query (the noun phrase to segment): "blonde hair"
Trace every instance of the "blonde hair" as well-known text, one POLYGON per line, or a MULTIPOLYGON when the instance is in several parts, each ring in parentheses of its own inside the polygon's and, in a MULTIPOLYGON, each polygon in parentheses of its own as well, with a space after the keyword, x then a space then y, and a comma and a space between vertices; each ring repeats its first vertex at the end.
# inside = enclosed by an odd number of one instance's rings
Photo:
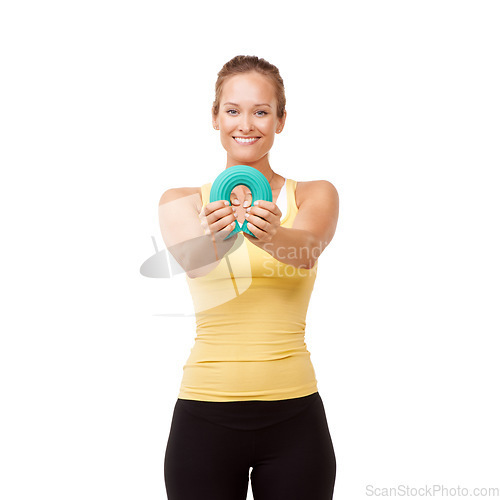
POLYGON ((285 109, 286 102, 284 84, 279 72, 278 68, 264 59, 256 56, 249 56, 239 55, 226 62, 222 68, 218 73, 218 77, 215 86, 215 98, 212 108, 212 113, 215 118, 218 115, 220 106, 220 99, 224 82, 230 77, 239 74, 255 71, 269 78, 275 89, 277 104, 277 116, 279 119, 283 118, 285 109))

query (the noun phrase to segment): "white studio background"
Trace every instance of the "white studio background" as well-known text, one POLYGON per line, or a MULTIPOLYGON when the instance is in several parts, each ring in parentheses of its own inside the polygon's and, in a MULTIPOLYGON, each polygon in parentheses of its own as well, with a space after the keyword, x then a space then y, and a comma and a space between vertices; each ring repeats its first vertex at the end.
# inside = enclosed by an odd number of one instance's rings
POLYGON ((283 134, 277 137, 269 159, 276 172, 297 180, 329 179, 341 196, 337 234, 320 259, 319 272, 308 315, 306 341, 315 369, 337 458, 335 498, 347 500, 368 496, 368 489, 400 486, 499 487, 500 449, 498 392, 499 218, 499 5, 493 1, 428 1, 256 2, 62 1, 31 2, 5 1, 0 9, 0 81, 2 252, 1 378, 0 497, 10 499, 164 499, 163 460, 173 410, 185 362, 195 337, 195 318, 161 316, 191 305, 184 278, 150 279, 139 274, 140 264, 163 246, 156 211, 161 194, 170 187, 195 186, 213 180, 225 166, 225 153, 209 119, 217 71, 237 54, 257 55, 278 66, 285 83, 288 117, 283 134))

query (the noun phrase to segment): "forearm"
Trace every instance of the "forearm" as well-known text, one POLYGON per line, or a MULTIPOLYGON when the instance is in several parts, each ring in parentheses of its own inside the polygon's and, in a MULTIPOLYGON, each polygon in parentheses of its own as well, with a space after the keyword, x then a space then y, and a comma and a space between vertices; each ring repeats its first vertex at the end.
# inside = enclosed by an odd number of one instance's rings
POLYGON ((313 234, 306 230, 290 228, 279 226, 276 233, 270 242, 262 242, 256 238, 250 237, 253 243, 267 252, 276 259, 283 263, 291 265, 298 268, 304 268, 309 269, 313 267, 321 252, 321 247, 317 239, 313 234))
POLYGON ((236 236, 224 240, 227 232, 208 233, 200 222, 199 211, 192 196, 183 196, 180 192, 173 192, 170 197, 178 196, 173 199, 166 197, 159 206, 159 213, 160 227, 167 249, 184 271, 192 278, 206 274, 216 267, 219 263, 235 244, 236 236), (183 217, 178 216, 183 213, 183 217))
POLYGON ((232 248, 236 239, 234 236, 224 241, 221 235, 216 236, 208 234, 182 242, 168 248, 170 252, 188 275, 192 278, 205 275, 217 266, 224 257, 232 248))

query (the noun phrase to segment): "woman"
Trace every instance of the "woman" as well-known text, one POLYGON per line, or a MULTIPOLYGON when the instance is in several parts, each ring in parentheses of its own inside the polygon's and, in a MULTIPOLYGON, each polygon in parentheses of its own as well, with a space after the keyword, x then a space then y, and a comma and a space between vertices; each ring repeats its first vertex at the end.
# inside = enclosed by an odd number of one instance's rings
POLYGON ((336 471, 336 461, 330 434, 314 371, 304 339, 306 314, 317 271, 318 257, 333 238, 338 218, 338 194, 333 184, 326 180, 297 182, 274 172, 269 163, 269 155, 275 136, 283 131, 286 118, 284 87, 278 69, 266 60, 251 56, 237 56, 224 65, 218 76, 212 112, 214 129, 219 130, 222 144, 227 153, 226 169, 236 165, 248 165, 262 173, 270 183, 274 201, 257 200, 251 208, 251 192, 245 185, 237 186, 231 194, 231 206, 222 200, 209 202, 211 182, 196 188, 177 188, 166 191, 160 201, 160 225, 166 245, 187 273, 187 280, 196 310, 197 336, 184 370, 179 396, 174 409, 164 464, 166 490, 169 500, 246 500, 249 470, 254 500, 331 500, 333 493, 336 471), (253 236, 241 231, 225 239, 235 226, 235 218, 241 223, 246 219, 253 236))

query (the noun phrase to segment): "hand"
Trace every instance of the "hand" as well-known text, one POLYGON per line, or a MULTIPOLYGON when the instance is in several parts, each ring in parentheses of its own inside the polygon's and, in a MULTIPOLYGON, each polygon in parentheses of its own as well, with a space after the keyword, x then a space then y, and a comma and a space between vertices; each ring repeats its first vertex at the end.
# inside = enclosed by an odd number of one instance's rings
POLYGON ((220 238, 224 238, 234 229, 236 216, 231 206, 226 204, 225 200, 218 200, 206 204, 202 209, 199 215, 203 229, 205 234, 211 234, 220 238))
POLYGON ((254 205, 248 208, 246 213, 249 214, 246 218, 247 222, 247 227, 255 236, 255 238, 250 235, 243 233, 245 237, 249 238, 251 240, 264 243, 271 242, 280 225, 280 221, 282 213, 278 206, 274 202, 270 202, 263 200, 257 200, 254 205))

